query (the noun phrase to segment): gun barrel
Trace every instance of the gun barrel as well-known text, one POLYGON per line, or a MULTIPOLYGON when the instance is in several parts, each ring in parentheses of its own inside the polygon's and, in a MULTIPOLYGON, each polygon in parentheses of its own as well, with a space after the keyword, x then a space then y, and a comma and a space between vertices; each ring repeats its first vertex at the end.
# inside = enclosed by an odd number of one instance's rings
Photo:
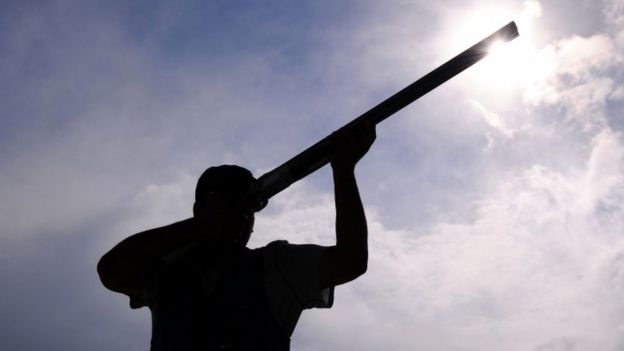
MULTIPOLYGON (((486 56, 492 44, 501 41, 510 41, 519 35, 516 24, 512 21, 484 39, 464 51, 361 115, 341 128, 345 128, 367 119, 377 124, 384 120, 474 64, 486 56)), ((286 162, 271 171, 264 174, 252 185, 251 195, 256 203, 265 203, 268 199, 286 188, 295 182, 314 172, 328 163, 331 159, 333 151, 328 136, 318 142, 286 162)))

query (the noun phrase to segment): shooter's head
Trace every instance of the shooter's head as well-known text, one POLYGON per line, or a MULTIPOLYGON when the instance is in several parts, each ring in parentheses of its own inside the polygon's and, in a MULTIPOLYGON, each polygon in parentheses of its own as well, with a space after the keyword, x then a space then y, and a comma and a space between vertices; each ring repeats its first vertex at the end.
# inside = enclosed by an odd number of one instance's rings
POLYGON ((254 210, 246 199, 246 195, 252 183, 256 180, 250 171, 242 167, 234 165, 222 165, 208 168, 199 178, 195 193, 195 203, 193 207, 194 216, 222 216, 224 227, 223 233, 218 233, 219 239, 241 247, 246 245, 253 230, 254 218, 254 210))

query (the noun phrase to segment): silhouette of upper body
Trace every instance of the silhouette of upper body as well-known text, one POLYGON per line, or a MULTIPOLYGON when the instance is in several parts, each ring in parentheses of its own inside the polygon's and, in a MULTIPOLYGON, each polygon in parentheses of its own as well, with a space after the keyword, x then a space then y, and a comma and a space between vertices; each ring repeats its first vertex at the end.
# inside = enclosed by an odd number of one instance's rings
POLYGON ((375 138, 375 124, 361 124, 333 134, 333 140, 336 151, 331 160, 336 208, 336 245, 324 246, 311 244, 294 245, 284 241, 275 241, 255 250, 246 247, 254 226, 254 211, 245 200, 245 194, 255 178, 243 167, 227 165, 209 168, 201 175, 196 188, 193 217, 162 227, 151 229, 128 237, 103 256, 98 264, 98 272, 103 285, 109 289, 129 296, 131 308, 149 307, 152 315, 152 331, 151 350, 289 350, 290 337, 303 310, 310 308, 328 308, 332 306, 334 287, 352 280, 366 272, 368 256, 366 220, 354 173, 356 164, 370 148, 375 138))

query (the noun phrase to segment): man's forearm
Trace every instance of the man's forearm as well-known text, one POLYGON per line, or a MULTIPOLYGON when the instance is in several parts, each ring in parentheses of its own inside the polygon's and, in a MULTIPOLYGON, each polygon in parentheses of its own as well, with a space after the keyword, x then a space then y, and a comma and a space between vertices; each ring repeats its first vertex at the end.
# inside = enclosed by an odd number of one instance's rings
POLYGON ((361 274, 366 270, 368 257, 367 238, 367 226, 365 214, 363 207, 354 173, 354 169, 350 168, 345 169, 335 167, 333 173, 335 190, 336 222, 336 248, 344 258, 344 262, 357 273, 361 274))

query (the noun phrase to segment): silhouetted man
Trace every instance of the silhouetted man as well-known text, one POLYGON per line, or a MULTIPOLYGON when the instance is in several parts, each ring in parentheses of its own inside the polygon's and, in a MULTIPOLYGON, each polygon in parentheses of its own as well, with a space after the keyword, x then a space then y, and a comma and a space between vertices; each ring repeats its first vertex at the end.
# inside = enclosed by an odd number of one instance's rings
POLYGON ((333 135, 333 141, 337 151, 331 162, 335 190, 336 222, 336 245, 328 247, 310 244, 294 245, 284 241, 274 241, 264 247, 252 250, 246 247, 254 225, 254 212, 247 204, 244 196, 255 179, 249 171, 241 167, 227 165, 208 168, 199 179, 196 190, 193 217, 170 225, 145 231, 128 237, 103 256, 98 265, 99 278, 108 289, 128 295, 131 308, 149 307, 152 315, 151 351, 172 350, 289 350, 290 337, 303 310, 310 308, 328 308, 333 305, 333 287, 353 280, 367 270, 367 225, 354 174, 356 164, 370 148, 375 138, 375 126, 366 124, 347 129, 333 135))

